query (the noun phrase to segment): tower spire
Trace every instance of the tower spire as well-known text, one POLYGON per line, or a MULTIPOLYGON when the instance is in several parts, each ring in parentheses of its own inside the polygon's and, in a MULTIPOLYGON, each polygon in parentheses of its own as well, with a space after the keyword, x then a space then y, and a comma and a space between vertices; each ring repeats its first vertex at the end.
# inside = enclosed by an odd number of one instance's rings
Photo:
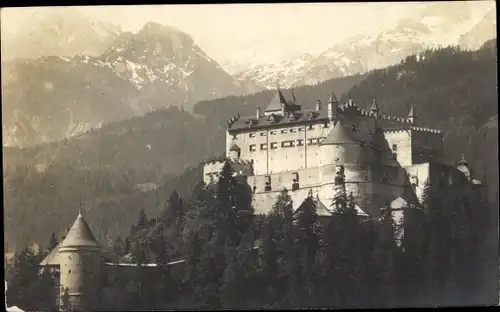
POLYGON ((336 104, 338 104, 338 101, 334 92, 332 92, 329 99, 329 103, 336 104))
POLYGON ((415 105, 411 105, 410 110, 408 116, 409 119, 411 123, 415 123, 416 117, 414 106, 415 105))
POLYGON ((379 112, 379 108, 376 101, 376 98, 373 98, 372 104, 370 108, 370 112, 376 116, 377 116, 379 112))

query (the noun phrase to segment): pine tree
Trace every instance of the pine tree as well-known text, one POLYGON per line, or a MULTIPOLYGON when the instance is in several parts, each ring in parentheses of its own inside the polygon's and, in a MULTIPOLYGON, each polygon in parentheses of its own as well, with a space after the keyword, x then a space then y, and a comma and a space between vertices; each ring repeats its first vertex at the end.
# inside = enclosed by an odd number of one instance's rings
POLYGON ((377 282, 375 290, 377 294, 377 307, 385 307, 389 308, 394 307, 396 296, 395 292, 397 288, 396 269, 397 271, 397 262, 399 250, 397 244, 395 234, 395 223, 389 206, 384 209, 379 229, 379 235, 373 255, 373 258, 377 263, 375 267, 377 282))
POLYGON ((278 266, 278 255, 279 255, 275 240, 275 230, 272 223, 271 216, 267 216, 264 220, 262 234, 260 238, 259 257, 259 277, 262 292, 260 294, 266 308, 273 308, 278 300, 277 291, 279 281, 278 278, 279 271, 278 266))
POLYGON ((29 248, 25 247, 24 249, 15 255, 12 269, 10 274, 12 274, 8 282, 9 286, 7 290, 7 301, 9 306, 17 306, 25 310, 29 310, 33 311, 37 309, 36 303, 37 293, 38 271, 39 271, 38 264, 41 259, 29 248))

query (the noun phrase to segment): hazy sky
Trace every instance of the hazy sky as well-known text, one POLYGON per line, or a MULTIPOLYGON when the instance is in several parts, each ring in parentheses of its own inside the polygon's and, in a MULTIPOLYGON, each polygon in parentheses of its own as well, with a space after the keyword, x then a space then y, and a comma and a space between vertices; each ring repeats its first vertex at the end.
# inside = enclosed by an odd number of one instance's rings
MULTIPOLYGON (((374 32, 391 26, 397 20, 415 13, 418 8, 422 7, 422 3, 346 3, 294 4, 230 4, 212 5, 110 6, 76 7, 86 16, 120 25, 123 30, 135 32, 148 21, 154 21, 175 27, 187 33, 212 57, 223 64, 231 59, 250 58, 253 53, 262 54, 270 61, 285 59, 305 52, 318 53, 332 46, 335 42, 357 33, 374 32)), ((14 32, 25 20, 40 18, 48 10, 64 10, 64 8, 15 8, 2 10, 2 27, 14 32)), ((480 1, 471 6, 484 12, 487 7, 494 7, 495 1, 480 1)))

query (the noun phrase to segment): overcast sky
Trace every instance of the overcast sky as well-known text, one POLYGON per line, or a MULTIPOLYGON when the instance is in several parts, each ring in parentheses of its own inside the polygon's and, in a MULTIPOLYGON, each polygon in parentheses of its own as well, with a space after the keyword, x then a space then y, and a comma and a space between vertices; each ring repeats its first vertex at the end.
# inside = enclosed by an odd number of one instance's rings
MULTIPOLYGON (((336 41, 361 32, 376 32, 389 27, 397 20, 415 13, 423 5, 420 3, 335 3, 305 4, 245 4, 197 5, 119 6, 77 7, 83 14, 92 18, 104 20, 121 26, 123 30, 135 32, 148 21, 154 21, 175 27, 187 33, 212 57, 221 63, 238 57, 247 58, 249 53, 266 54, 266 58, 270 61, 285 59, 305 52, 318 53, 330 47, 336 41)), ((24 21, 39 18, 48 10, 64 10, 64 8, 11 8, 2 10, 2 27, 14 32, 24 21)), ((487 7, 494 8, 494 1, 481 1, 472 5, 483 13, 487 7)))

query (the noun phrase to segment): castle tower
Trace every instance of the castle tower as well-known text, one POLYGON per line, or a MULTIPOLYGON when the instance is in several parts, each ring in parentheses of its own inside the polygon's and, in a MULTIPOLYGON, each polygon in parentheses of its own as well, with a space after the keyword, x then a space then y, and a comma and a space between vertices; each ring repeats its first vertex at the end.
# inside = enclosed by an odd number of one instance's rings
POLYGON ((333 119, 334 109, 334 105, 336 110, 337 109, 338 103, 338 101, 336 97, 334 92, 333 91, 329 99, 328 106, 328 118, 331 122, 333 119))
POLYGON ((457 164, 457 169, 463 173, 469 181, 470 179, 471 181, 471 174, 470 170, 468 166, 468 162, 465 160, 464 153, 463 155, 462 153, 461 158, 457 164))
POLYGON ((92 233, 88 225, 80 213, 63 241, 59 246, 60 270, 61 302, 62 311, 66 308, 65 304, 69 304, 72 311, 95 311, 99 310, 100 297, 102 249, 92 233))
POLYGON ((233 142, 230 147, 229 150, 229 158, 233 159, 238 159, 240 158, 241 150, 239 146, 235 143, 233 142))

